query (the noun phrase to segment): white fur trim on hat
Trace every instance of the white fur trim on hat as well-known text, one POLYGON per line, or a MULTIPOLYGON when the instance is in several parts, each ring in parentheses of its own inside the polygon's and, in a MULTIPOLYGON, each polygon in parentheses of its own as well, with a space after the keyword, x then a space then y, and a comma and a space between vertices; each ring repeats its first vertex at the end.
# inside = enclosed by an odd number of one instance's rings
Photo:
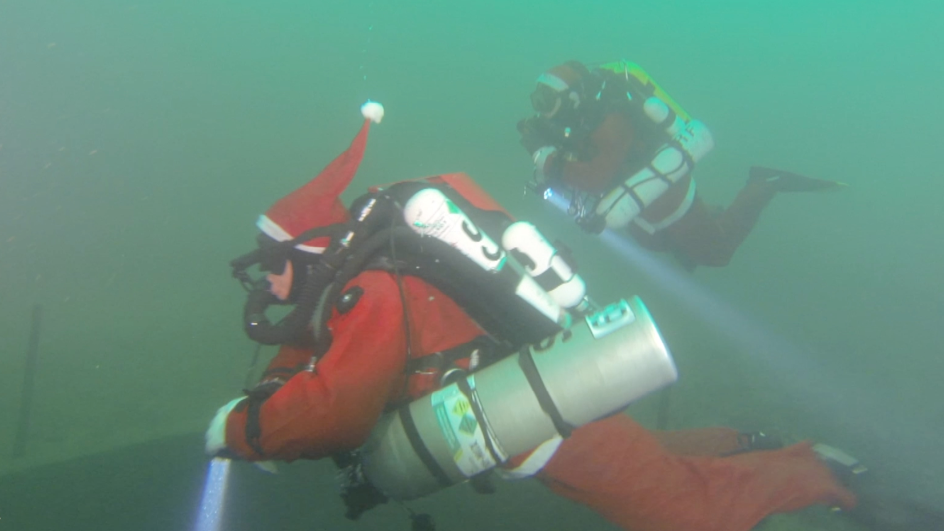
MULTIPOLYGON (((295 238, 275 222, 265 215, 260 215, 256 224, 261 231, 278 242, 287 241, 295 238)), ((310 246, 302 244, 298 244, 294 248, 307 252, 315 254, 321 254, 325 251, 325 247, 310 246)))
POLYGON ((384 107, 378 102, 369 100, 361 106, 361 112, 364 118, 379 124, 384 116, 384 107))

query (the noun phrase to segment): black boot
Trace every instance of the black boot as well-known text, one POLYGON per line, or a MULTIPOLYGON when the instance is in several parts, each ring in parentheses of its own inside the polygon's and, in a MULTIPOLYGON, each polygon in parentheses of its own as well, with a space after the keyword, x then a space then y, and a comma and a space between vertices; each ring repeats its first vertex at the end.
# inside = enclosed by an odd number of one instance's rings
POLYGON ((721 457, 725 457, 749 452, 774 450, 783 448, 785 445, 782 436, 774 432, 756 431, 751 432, 740 432, 737 437, 739 447, 735 450, 722 454, 721 457))
POLYGON ((932 507, 916 501, 905 499, 896 489, 864 481, 851 489, 856 493, 858 500, 856 508, 843 514, 874 531, 944 531, 944 509, 932 507))
POLYGON ((836 476, 844 485, 855 493, 858 499, 856 507, 849 511, 838 511, 873 531, 944 531, 944 511, 903 497, 899 489, 888 485, 882 485, 879 478, 867 469, 855 458, 836 448, 817 443, 813 448, 824 462, 831 468, 836 476))

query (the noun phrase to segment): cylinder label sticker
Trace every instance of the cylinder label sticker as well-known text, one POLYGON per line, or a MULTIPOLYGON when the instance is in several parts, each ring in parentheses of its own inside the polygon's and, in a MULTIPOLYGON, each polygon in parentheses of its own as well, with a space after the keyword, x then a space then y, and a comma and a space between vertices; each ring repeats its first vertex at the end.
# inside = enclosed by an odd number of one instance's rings
POLYGON ((477 227, 459 207, 438 190, 428 187, 416 193, 404 206, 404 219, 413 230, 421 235, 436 238, 457 249, 484 269, 491 272, 500 271, 507 261, 507 255, 491 238, 477 227))
POLYGON ((620 300, 591 315, 586 316, 586 321, 594 338, 599 339, 609 334, 618 329, 628 325, 634 322, 636 318, 629 304, 626 300, 620 300))
POLYGON ((453 384, 432 394, 431 400, 440 429, 452 452, 454 463, 467 478, 494 467, 496 463, 487 449, 482 427, 475 417, 469 399, 453 384))

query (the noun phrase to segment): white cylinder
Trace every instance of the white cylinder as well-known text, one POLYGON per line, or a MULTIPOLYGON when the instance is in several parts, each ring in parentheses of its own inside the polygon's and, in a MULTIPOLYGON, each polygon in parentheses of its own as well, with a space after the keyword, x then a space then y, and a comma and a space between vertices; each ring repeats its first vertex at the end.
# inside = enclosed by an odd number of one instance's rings
POLYGON ((463 211, 440 191, 434 188, 425 188, 415 194, 408 200, 403 209, 404 219, 408 226, 420 235, 433 237, 442 241, 457 249, 484 269, 491 271, 498 271, 504 266, 507 257, 503 250, 486 234, 477 227, 463 211))
POLYGON ((571 309, 582 302, 586 294, 586 285, 584 281, 538 230, 533 224, 525 221, 518 221, 508 227, 502 235, 502 247, 514 256, 516 251, 526 258, 523 265, 530 276, 535 278, 560 306, 571 309))
POLYGON ((676 114, 672 114, 668 105, 659 98, 655 96, 650 96, 643 104, 643 109, 646 115, 655 123, 662 126, 666 132, 670 137, 674 137, 677 133, 685 128, 685 123, 683 119, 676 114), (668 123, 666 123, 671 113, 674 118, 668 123))
POLYGON ((604 218, 606 222, 606 228, 611 229, 620 229, 627 226, 633 219, 641 213, 643 205, 641 205, 621 187, 608 193, 600 202, 597 206, 596 213, 604 218))
POLYGON ((505 269, 508 264, 513 264, 508 269, 514 270, 518 280, 515 289, 516 295, 553 321, 562 326, 569 326, 569 314, 529 275, 520 271, 514 263, 507 260, 507 254, 454 203, 439 190, 434 188, 425 188, 412 196, 406 203, 403 210, 405 222, 418 234, 435 238, 446 243, 459 251, 487 271, 497 273, 505 269))
POLYGON ((685 127, 676 137, 679 143, 682 147, 690 156, 694 162, 700 161, 706 154, 712 150, 714 146, 713 135, 704 123, 697 120, 691 120, 685 127))
POLYGON ((692 170, 680 149, 673 145, 665 145, 658 151, 650 165, 640 170, 625 181, 623 186, 618 187, 606 195, 597 206, 596 213, 605 218, 607 229, 618 229, 626 226, 647 207, 668 191, 671 183, 677 182, 692 170), (629 193, 626 188, 632 189, 633 193, 629 193))

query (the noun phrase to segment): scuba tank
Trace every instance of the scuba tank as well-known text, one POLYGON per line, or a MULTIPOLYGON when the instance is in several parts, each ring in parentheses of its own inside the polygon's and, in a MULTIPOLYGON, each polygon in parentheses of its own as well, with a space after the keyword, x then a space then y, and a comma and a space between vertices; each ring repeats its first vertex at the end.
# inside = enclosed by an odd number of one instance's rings
POLYGON ((432 188, 424 188, 413 195, 405 204, 403 210, 404 220, 409 227, 422 236, 432 237, 441 240, 457 250, 487 271, 499 271, 504 267, 507 257, 500 247, 486 234, 482 232, 462 210, 439 190, 432 188))
POLYGON ((523 263, 528 274, 536 280, 540 286, 550 294, 557 304, 568 309, 577 308, 581 303, 585 303, 586 285, 583 279, 575 272, 574 268, 546 239, 533 224, 525 221, 517 221, 507 228, 502 237, 502 246, 523 263))
POLYGON ((519 352, 381 417, 359 455, 364 477, 386 496, 399 500, 413 499, 476 476, 558 434, 567 437, 572 429, 622 410, 631 402, 677 380, 677 369, 643 301, 635 297, 604 308, 538 346, 525 347, 519 352))
POLYGON ((652 122, 664 130, 669 137, 673 138, 686 127, 686 122, 664 102, 656 96, 651 96, 645 100, 642 106, 645 114, 652 122))
MULTIPOLYGON (((419 235, 440 240, 460 252, 487 272, 497 275, 505 269, 521 269, 514 259, 510 260, 506 252, 484 232, 475 225, 465 212, 461 209, 441 191, 435 188, 424 188, 413 195, 404 205, 403 214, 405 223, 419 235)), ((558 325, 565 327, 569 325, 570 316, 552 296, 545 291, 531 275, 516 271, 518 277, 514 291, 516 295, 558 325)))
POLYGON ((650 205, 669 190, 671 186, 689 175, 696 165, 714 146, 713 136, 704 123, 694 119, 686 112, 639 66, 625 61, 599 67, 624 78, 629 88, 630 100, 637 102, 643 113, 667 141, 659 143, 647 164, 633 173, 615 188, 601 198, 595 209, 595 216, 599 221, 587 224, 599 231, 604 228, 621 229, 634 220, 650 205))
MULTIPOLYGON (((688 124, 656 152, 649 164, 632 175, 602 198, 596 206, 595 214, 605 220, 605 228, 618 229, 626 226, 667 191, 671 186, 690 174, 696 163, 714 147, 713 137, 705 125, 698 120, 691 120, 688 124)), ((679 121, 677 115, 675 122, 679 121)))

